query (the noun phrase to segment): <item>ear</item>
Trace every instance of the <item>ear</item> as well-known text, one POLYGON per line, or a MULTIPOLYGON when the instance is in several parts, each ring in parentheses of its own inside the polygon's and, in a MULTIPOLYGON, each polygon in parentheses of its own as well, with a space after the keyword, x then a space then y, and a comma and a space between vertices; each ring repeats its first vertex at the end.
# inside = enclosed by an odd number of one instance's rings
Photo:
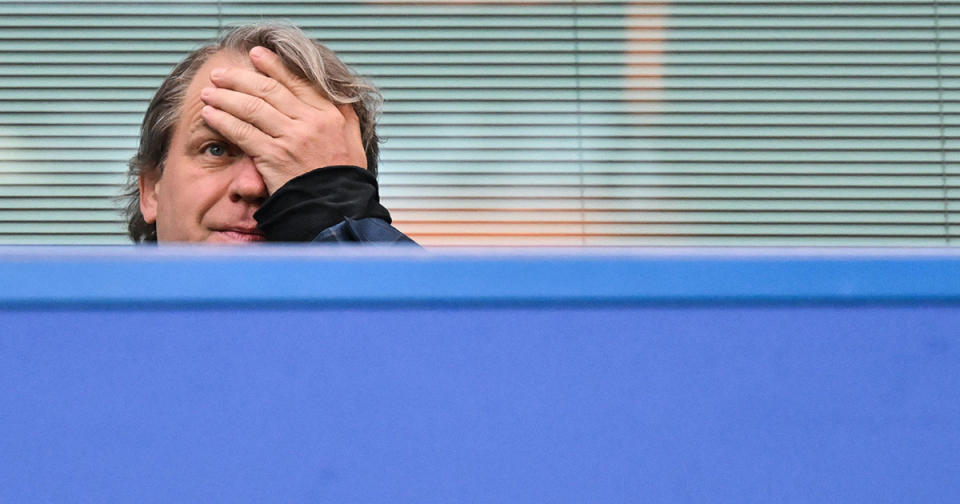
POLYGON ((146 223, 151 224, 156 222, 157 214, 159 184, 161 175, 159 170, 155 169, 141 172, 138 183, 140 196, 139 200, 140 204, 140 210, 146 223))

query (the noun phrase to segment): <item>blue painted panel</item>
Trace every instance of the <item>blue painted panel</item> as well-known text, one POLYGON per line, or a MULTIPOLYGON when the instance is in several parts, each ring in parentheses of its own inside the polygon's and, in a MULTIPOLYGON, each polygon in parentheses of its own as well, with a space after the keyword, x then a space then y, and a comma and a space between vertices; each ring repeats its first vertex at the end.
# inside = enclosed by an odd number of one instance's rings
MULTIPOLYGON (((836 295, 839 305, 826 304, 819 295, 792 303, 786 297, 728 296, 711 305, 717 289, 692 270, 677 266, 676 290, 683 280, 709 294, 695 303, 666 305, 645 286, 635 303, 611 295, 577 305, 572 288, 562 304, 527 287, 532 304, 449 302, 384 303, 382 298, 324 303, 305 295, 292 304, 237 302, 244 297, 207 286, 209 297, 197 306, 186 300, 150 305, 138 297, 80 307, 49 292, 49 303, 9 302, 0 314, 0 502, 176 502, 217 501, 346 502, 955 502, 960 493, 960 306, 941 295, 954 283, 937 280, 946 290, 914 288, 934 295, 903 296, 905 287, 881 279, 857 285, 890 285, 885 302, 864 303, 865 297, 836 295)), ((773 283, 788 292, 801 269, 790 257, 739 259, 719 254, 702 260, 735 263, 743 275, 774 261, 787 277, 773 283)), ((196 268, 201 261, 215 270, 238 257, 172 255, 156 271, 196 268)), ((99 282, 83 273, 96 257, 46 259, 88 285, 99 282)), ((510 261, 510 257, 448 259, 447 272, 465 277, 480 262, 510 261)), ((835 274, 856 280, 861 262, 847 256, 835 274)), ((357 257, 325 257, 328 271, 351 267, 357 257)), ((934 270, 949 271, 951 259, 919 258, 934 270)), ((625 268, 652 269, 643 257, 627 256, 625 268)), ((806 280, 822 286, 832 281, 811 273, 806 280)), ((281 257, 293 278, 301 266, 281 257)), ((497 278, 474 279, 492 290, 497 278)), ((886 255, 865 260, 877 264, 893 259, 886 255)), ((395 257, 397 268, 417 260, 395 257)), ((375 286, 377 279, 362 277, 356 282, 375 286)))

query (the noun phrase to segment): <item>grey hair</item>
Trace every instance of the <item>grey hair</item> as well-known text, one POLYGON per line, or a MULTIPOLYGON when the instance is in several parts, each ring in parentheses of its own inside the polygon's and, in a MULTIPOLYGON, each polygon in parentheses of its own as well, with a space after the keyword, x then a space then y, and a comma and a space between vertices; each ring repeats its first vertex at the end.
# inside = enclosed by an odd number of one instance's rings
POLYGON ((289 24, 268 22, 234 27, 220 36, 217 40, 190 53, 175 67, 161 85, 148 107, 142 124, 138 151, 128 162, 127 180, 122 198, 126 200, 125 215, 130 238, 135 242, 153 242, 157 240, 156 223, 146 223, 140 209, 139 178, 145 174, 161 174, 187 89, 201 66, 213 55, 223 51, 245 54, 254 47, 261 46, 276 52, 288 69, 296 75, 309 81, 337 105, 351 104, 359 119, 368 170, 376 176, 379 153, 379 140, 376 133, 376 123, 383 101, 379 91, 340 60, 332 50, 311 39, 298 28, 289 24))

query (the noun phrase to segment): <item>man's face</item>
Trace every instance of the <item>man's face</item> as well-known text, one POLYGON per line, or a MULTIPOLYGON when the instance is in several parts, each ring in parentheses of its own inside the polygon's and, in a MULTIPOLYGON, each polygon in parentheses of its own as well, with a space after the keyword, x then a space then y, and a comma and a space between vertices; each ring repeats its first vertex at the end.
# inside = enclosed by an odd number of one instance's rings
POLYGON ((212 86, 209 73, 215 68, 238 67, 254 69, 246 55, 220 52, 214 55, 199 69, 188 88, 169 147, 166 161, 161 176, 143 176, 140 181, 141 211, 147 223, 156 222, 158 241, 246 243, 264 240, 252 216, 267 196, 267 189, 251 158, 208 126, 200 116, 204 104, 200 97, 201 89, 212 86))

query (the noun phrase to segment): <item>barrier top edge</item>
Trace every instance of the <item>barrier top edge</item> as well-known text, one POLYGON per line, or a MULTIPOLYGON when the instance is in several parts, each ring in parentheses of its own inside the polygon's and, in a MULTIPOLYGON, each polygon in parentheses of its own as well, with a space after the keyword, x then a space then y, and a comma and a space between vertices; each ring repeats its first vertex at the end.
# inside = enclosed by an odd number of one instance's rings
POLYGON ((678 248, 583 249, 567 248, 491 249, 419 249, 403 247, 327 247, 305 246, 207 247, 190 246, 62 247, 0 246, 0 307, 90 304, 114 306, 140 306, 158 303, 189 306, 236 304, 264 307, 295 304, 325 305, 454 304, 635 304, 671 302, 732 303, 848 303, 960 303, 960 250, 948 248, 678 248))

